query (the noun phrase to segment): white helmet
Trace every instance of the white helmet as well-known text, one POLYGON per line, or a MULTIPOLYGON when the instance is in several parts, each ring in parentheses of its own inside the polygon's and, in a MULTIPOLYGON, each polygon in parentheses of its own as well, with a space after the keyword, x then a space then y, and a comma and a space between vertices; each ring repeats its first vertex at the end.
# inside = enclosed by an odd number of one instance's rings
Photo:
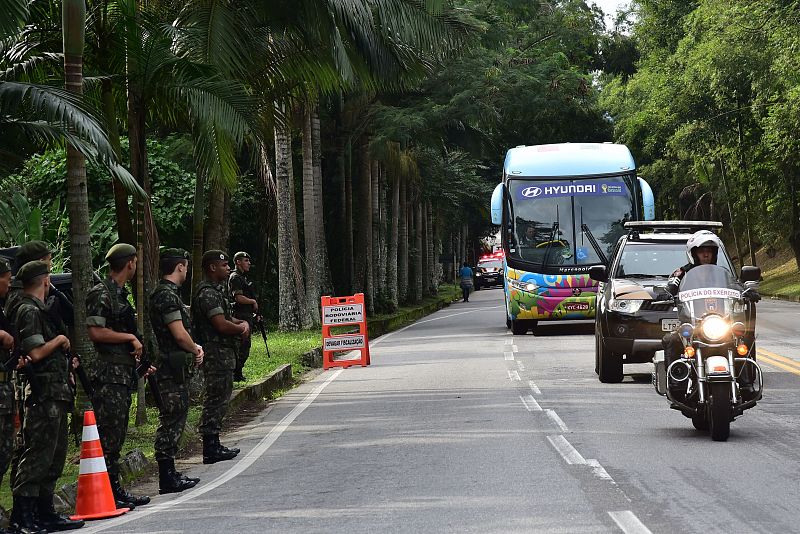
POLYGON ((689 262, 694 265, 696 261, 692 253, 693 250, 698 247, 714 247, 718 250, 723 247, 722 243, 719 237, 711 231, 705 230, 701 230, 694 233, 688 240, 686 244, 686 252, 689 262))

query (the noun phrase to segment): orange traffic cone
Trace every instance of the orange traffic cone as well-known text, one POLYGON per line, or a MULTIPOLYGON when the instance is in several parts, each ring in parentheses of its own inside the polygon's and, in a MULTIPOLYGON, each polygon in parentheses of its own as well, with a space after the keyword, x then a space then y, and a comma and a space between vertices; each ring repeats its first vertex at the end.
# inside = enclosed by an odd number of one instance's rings
POLYGON ((130 510, 129 508, 116 508, 115 500, 112 492, 97 428, 94 412, 89 410, 84 413, 84 418, 76 510, 76 514, 70 517, 74 520, 86 520, 107 518, 119 516, 130 510))

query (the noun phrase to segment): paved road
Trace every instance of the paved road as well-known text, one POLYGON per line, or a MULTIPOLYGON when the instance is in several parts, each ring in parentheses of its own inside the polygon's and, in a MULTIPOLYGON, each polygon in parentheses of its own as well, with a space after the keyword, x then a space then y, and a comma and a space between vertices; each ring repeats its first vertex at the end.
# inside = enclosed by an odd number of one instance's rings
POLYGON ((800 337, 793 329, 800 306, 766 301, 759 307, 760 347, 775 365, 766 364, 766 399, 733 424, 729 442, 715 444, 651 390, 648 365, 630 366, 633 374, 617 385, 600 385, 594 372, 592 324, 542 325, 535 335, 511 336, 504 326, 501 289, 476 292, 469 303, 458 303, 402 330, 375 341, 371 367, 325 372, 285 396, 252 423, 228 438, 244 449, 238 461, 191 468, 191 473, 204 479, 198 487, 179 496, 157 496, 153 504, 115 520, 92 524, 88 531, 121 532, 556 532, 665 532, 800 532, 800 510, 798 506, 800 422, 796 408, 800 393, 800 337))

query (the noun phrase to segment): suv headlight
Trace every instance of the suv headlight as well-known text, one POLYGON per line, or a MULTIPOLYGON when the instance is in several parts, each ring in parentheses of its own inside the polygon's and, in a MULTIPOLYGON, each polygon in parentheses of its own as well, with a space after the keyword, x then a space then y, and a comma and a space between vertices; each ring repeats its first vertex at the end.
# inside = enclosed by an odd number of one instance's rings
POLYGON ((644 300, 632 299, 611 299, 609 303, 609 310, 612 311, 624 313, 630 313, 632 314, 638 312, 644 300))
POLYGON ((513 288, 521 291, 532 292, 536 291, 538 288, 537 284, 530 282, 526 282, 515 279, 507 279, 509 285, 513 288))
POLYGON ((730 323, 718 315, 711 315, 702 320, 701 331, 704 337, 710 341, 718 341, 720 340, 731 332, 730 323))

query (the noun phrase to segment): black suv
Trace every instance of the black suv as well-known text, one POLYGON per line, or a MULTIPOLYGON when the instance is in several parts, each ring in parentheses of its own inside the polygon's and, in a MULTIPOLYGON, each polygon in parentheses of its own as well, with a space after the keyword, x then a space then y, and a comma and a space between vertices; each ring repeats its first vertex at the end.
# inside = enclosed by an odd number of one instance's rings
MULTIPOLYGON (((686 242, 693 233, 700 230, 717 230, 722 227, 722 223, 710 221, 637 221, 624 223, 628 234, 620 238, 614 250, 609 266, 599 265, 590 268, 590 278, 600 282, 597 299, 595 333, 595 370, 601 382, 611 383, 623 380, 623 364, 651 362, 655 351, 662 350, 662 337, 680 325, 673 303, 659 304, 659 295, 665 294, 667 280, 674 271, 687 263, 686 242)), ((735 273, 726 251, 721 249, 716 263, 735 273)))
POLYGON ((501 258, 487 258, 479 260, 475 270, 475 289, 477 290, 483 287, 487 287, 492 285, 499 286, 503 286, 503 262, 501 258))

